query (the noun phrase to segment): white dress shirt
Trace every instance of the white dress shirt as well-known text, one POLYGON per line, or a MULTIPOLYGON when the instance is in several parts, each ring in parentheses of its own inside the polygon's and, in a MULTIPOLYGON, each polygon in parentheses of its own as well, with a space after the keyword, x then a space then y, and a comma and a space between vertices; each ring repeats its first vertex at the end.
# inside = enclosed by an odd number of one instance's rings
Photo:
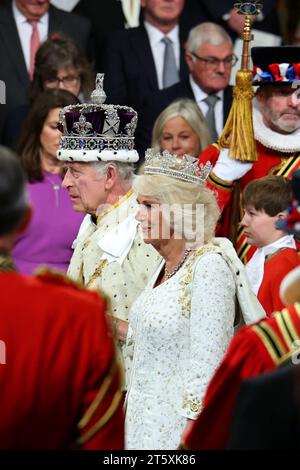
MULTIPOLYGON (((197 104, 205 117, 208 110, 208 104, 204 101, 206 97, 207 99, 208 94, 204 92, 194 80, 190 74, 189 78, 191 87, 197 104)), ((219 97, 219 99, 214 108, 216 129, 219 136, 222 133, 224 125, 223 107, 224 97, 224 91, 222 90, 214 94, 219 97)))
POLYGON ((286 235, 272 243, 263 247, 257 249, 252 257, 245 267, 248 278, 253 292, 257 295, 260 287, 263 280, 264 272, 264 266, 266 257, 275 253, 281 249, 288 248, 297 249, 293 235, 286 235))
MULTIPOLYGON (((28 72, 30 67, 30 43, 32 31, 32 27, 26 18, 18 9, 14 0, 12 6, 13 14, 16 24, 19 36, 26 65, 28 72)), ((49 22, 49 15, 47 11, 40 19, 37 26, 39 34, 40 42, 41 43, 47 39, 49 22)))
POLYGON ((52 4, 59 9, 66 11, 71 12, 79 2, 79 0, 50 0, 51 5, 52 4))
POLYGON ((179 71, 180 67, 180 50, 179 33, 179 29, 178 25, 173 28, 168 34, 164 34, 156 28, 147 22, 144 23, 149 38, 150 44, 155 65, 157 74, 159 89, 163 89, 163 72, 164 58, 165 44, 161 40, 166 36, 171 40, 173 44, 176 64, 179 71))

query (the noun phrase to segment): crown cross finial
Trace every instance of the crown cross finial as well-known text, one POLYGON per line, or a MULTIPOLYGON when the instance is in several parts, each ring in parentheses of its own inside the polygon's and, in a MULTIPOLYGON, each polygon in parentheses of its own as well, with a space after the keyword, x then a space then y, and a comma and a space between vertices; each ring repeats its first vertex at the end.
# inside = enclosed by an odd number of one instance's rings
POLYGON ((120 120, 117 110, 112 106, 108 106, 105 111, 105 121, 103 127, 103 134, 108 135, 114 135, 118 134, 119 130, 120 120))
POLYGON ((91 123, 86 121, 85 115, 81 114, 78 121, 73 124, 73 128, 76 132, 78 134, 82 136, 85 136, 89 134, 93 129, 93 127, 91 123))
POLYGON ((96 78, 96 86, 95 90, 91 93, 91 102, 97 104, 102 104, 105 102, 106 98, 106 94, 103 88, 104 74, 102 73, 97 73, 96 78))
POLYGON ((154 153, 152 149, 148 149, 145 154, 145 163, 144 174, 150 174, 163 175, 173 177, 180 180, 193 183, 199 183, 204 184, 211 170, 212 166, 209 161, 205 165, 201 164, 198 166, 197 160, 193 157, 189 155, 185 155, 181 158, 179 158, 175 155, 171 154, 169 151, 165 150, 161 153, 154 153))

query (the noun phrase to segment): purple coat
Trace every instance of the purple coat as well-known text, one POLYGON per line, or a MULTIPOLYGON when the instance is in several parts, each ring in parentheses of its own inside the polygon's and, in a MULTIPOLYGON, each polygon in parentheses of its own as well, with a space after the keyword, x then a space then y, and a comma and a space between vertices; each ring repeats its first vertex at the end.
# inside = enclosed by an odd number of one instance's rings
POLYGON ((22 273, 27 274, 31 274, 35 268, 41 265, 45 265, 66 272, 73 252, 72 248, 72 244, 77 234, 84 215, 73 210, 67 190, 61 188, 62 179, 60 175, 52 174, 48 172, 44 172, 44 180, 40 182, 27 183, 27 188, 30 201, 33 211, 32 219, 28 228, 17 240, 13 252, 13 258, 18 269, 22 273))

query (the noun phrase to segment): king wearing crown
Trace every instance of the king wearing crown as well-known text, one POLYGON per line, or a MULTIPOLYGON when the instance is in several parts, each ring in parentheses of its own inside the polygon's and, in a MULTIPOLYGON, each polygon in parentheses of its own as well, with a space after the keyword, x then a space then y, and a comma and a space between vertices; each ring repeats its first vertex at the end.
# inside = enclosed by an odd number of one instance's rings
MULTIPOLYGON (((69 277, 82 283, 90 289, 100 289, 110 300, 110 314, 123 348, 124 330, 126 326, 131 305, 144 287, 159 262, 160 258, 153 248, 145 244, 138 224, 134 216, 137 210, 136 198, 131 187, 134 169, 133 165, 139 158, 134 146, 134 133, 137 121, 137 113, 130 107, 104 104, 106 96, 103 87, 103 74, 98 74, 96 81, 96 88, 91 96, 91 102, 63 108, 60 115, 60 125, 62 135, 57 157, 65 162, 67 169, 63 184, 68 190, 75 208, 79 207, 87 213, 74 245, 75 247, 68 271, 69 277)), ((129 361, 127 366, 130 370, 129 361)))
MULTIPOLYGON (((233 241, 240 257, 244 263, 248 262, 256 249, 248 244, 242 228, 238 225, 242 217, 241 208, 241 194, 244 188, 250 181, 271 174, 276 174, 291 178, 292 173, 300 166, 300 102, 299 98, 300 62, 300 47, 283 46, 279 47, 252 47, 251 54, 254 66, 252 85, 257 88, 252 108, 253 116, 254 140, 250 137, 252 124, 251 119, 251 110, 245 111, 244 103, 252 93, 251 89, 242 90, 235 86, 234 95, 243 111, 234 122, 227 142, 229 147, 233 142, 237 142, 242 152, 246 147, 246 137, 251 138, 253 150, 247 161, 240 161, 239 156, 224 146, 225 139, 221 137, 220 141, 207 148, 199 157, 199 161, 204 163, 209 159, 214 167, 208 181, 208 186, 216 192, 222 213, 222 217, 218 229, 218 235, 227 236, 233 241), (247 129, 242 132, 243 127, 247 129)), ((246 39, 251 41, 251 36, 247 30, 246 39)), ((240 7, 251 2, 238 2, 240 7)), ((238 73, 245 73, 242 68, 238 73)))

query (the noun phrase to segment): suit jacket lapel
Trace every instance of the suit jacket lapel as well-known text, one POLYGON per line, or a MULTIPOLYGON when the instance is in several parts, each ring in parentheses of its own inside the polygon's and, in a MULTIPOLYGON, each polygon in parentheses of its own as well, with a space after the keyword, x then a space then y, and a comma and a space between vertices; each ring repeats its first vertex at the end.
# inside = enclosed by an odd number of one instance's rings
POLYGON ((182 28, 179 29, 180 50, 180 81, 185 80, 188 75, 189 72, 188 69, 185 59, 185 54, 186 38, 184 39, 182 28))
POLYGON ((49 7, 49 29, 48 34, 50 34, 53 32, 61 31, 61 19, 62 21, 61 15, 57 14, 57 9, 51 5, 49 7))
MULTIPOLYGON (((143 24, 138 28, 137 28, 132 36, 132 41, 131 45, 135 50, 139 58, 140 63, 143 64, 143 69, 145 72, 145 76, 153 90, 158 90, 158 83, 155 65, 150 44, 148 36, 145 28, 143 24)), ((184 55, 185 55, 185 51, 183 41, 183 37, 180 30, 180 43, 181 47, 180 52, 180 79, 183 80, 188 76, 188 70, 184 55)))
POLYGON ((138 63, 140 63, 143 68, 145 78, 149 83, 150 87, 153 91, 158 90, 158 82, 157 78, 155 65, 148 36, 143 24, 134 31, 132 30, 131 42, 131 46, 135 51, 139 59, 138 63))
POLYGON ((228 115, 229 114, 232 102, 232 93, 233 89, 232 86, 227 86, 224 91, 223 113, 224 121, 224 125, 225 125, 228 115))
POLYGON ((195 96, 193 92, 192 88, 190 84, 190 80, 188 79, 189 78, 185 79, 184 85, 187 93, 186 96, 186 97, 191 99, 195 101, 196 102, 195 96))
POLYGON ((16 24, 14 19, 12 9, 10 4, 5 9, 1 10, 0 21, 0 35, 2 35, 4 44, 5 44, 7 52, 7 56, 14 64, 14 68, 18 76, 25 86, 28 86, 29 82, 29 78, 27 69, 19 36, 16 24))

